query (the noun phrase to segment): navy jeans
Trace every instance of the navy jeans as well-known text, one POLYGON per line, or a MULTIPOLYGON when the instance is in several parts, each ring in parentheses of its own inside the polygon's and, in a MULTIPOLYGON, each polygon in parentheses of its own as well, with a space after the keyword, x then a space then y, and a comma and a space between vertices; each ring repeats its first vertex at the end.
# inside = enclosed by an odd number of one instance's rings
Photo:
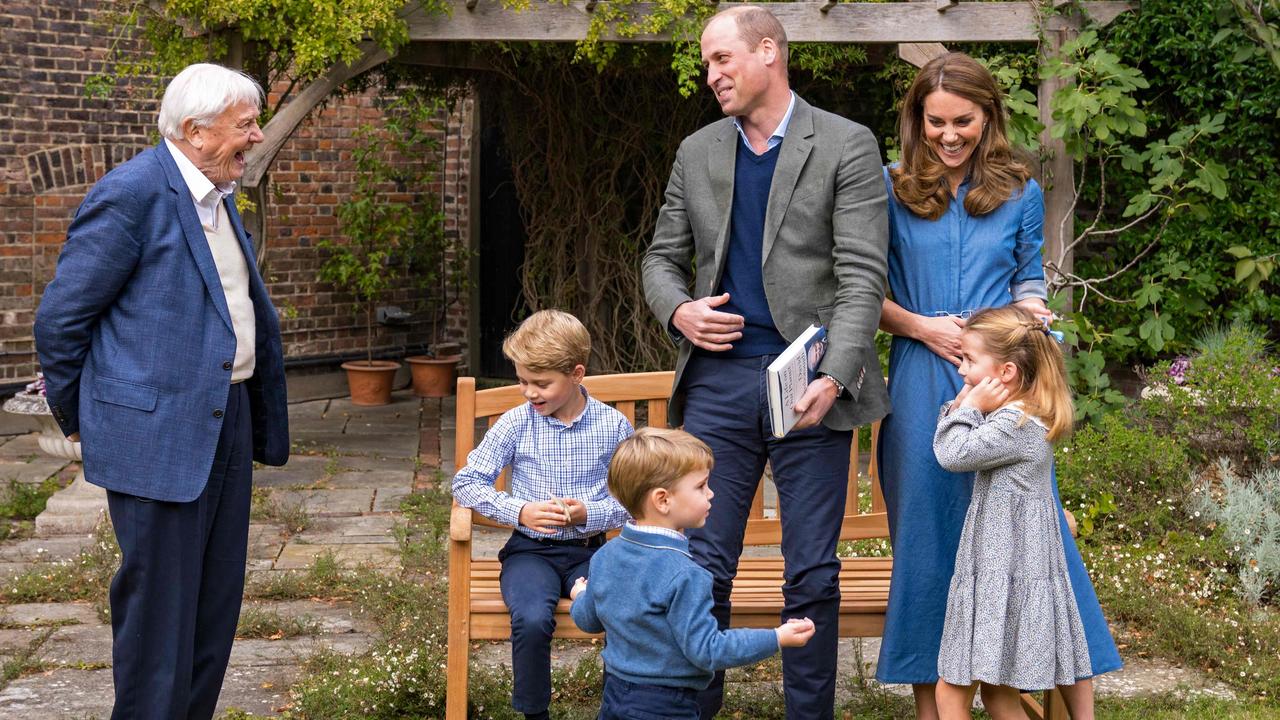
POLYGON ((597 720, 699 720, 699 711, 697 700, 697 692, 691 689, 629 682, 606 672, 604 681, 602 704, 597 720))
MULTIPOLYGON (((722 629, 729 627, 731 587, 737 568, 750 507, 767 460, 770 464, 778 494, 782 533, 781 551, 784 559, 783 618, 810 617, 817 631, 805 647, 782 649, 786 717, 798 720, 825 720, 833 717, 839 617, 839 562, 836 553, 847 493, 851 431, 834 431, 821 424, 777 439, 771 435, 765 370, 774 357, 722 358, 695 354, 689 361, 683 381, 687 396, 683 428, 710 445, 716 461, 709 480, 715 496, 706 526, 689 530, 691 554, 713 577, 713 611, 722 629)), ((702 719, 711 720, 723 705, 723 670, 699 696, 702 719)))
POLYGON ((213 716, 231 651, 241 605, 247 551, 252 469, 252 425, 248 392, 243 383, 231 385, 213 463, 205 489, 195 501, 184 503, 164 502, 108 491, 108 507, 123 559, 111 585, 109 594, 113 634, 114 720, 208 719, 213 716))
POLYGON ((503 599, 510 611, 511 625, 513 682, 512 707, 523 714, 536 714, 547 710, 552 694, 550 658, 551 641, 555 626, 554 612, 559 599, 567 597, 577 577, 587 577, 590 559, 597 548, 548 545, 539 542, 516 531, 498 554, 501 565, 500 584, 503 599))

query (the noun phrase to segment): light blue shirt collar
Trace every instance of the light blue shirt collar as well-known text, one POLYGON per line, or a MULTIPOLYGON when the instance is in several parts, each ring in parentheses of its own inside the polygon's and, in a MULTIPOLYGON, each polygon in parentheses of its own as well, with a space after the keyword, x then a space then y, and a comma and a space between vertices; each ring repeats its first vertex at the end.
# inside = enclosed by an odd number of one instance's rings
MULTIPOLYGON (((787 111, 778 126, 767 140, 766 152, 781 144, 787 131, 796 103, 796 94, 791 90, 791 98, 787 111)), ((739 117, 735 116, 733 119, 733 123, 746 147, 754 153, 754 149, 746 136, 739 117)))

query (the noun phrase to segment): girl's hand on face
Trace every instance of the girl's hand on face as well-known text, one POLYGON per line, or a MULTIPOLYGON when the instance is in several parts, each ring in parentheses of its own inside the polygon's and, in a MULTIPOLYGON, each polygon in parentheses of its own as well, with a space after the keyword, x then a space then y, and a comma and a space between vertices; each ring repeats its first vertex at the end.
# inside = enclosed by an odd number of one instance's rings
POLYGON ((970 390, 962 402, 962 406, 976 409, 981 413, 986 414, 1004 405, 1007 401, 1010 395, 1009 391, 997 377, 986 377, 970 390))
POLYGON ((961 346, 960 341, 961 333, 965 325, 965 320, 957 316, 926 317, 921 315, 915 338, 926 345, 934 353, 958 367, 961 363, 961 346))

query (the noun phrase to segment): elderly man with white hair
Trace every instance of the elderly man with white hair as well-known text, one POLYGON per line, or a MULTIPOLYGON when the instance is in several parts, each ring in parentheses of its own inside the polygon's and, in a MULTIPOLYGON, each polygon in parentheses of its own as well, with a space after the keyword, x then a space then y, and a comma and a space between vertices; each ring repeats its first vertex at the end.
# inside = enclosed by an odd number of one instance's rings
POLYGON ((289 446, 283 355, 277 316, 255 264, 251 241, 237 211, 232 193, 245 168, 245 153, 264 138, 257 122, 264 93, 248 75, 210 63, 186 67, 167 87, 158 118, 163 141, 109 172, 90 190, 70 226, 53 281, 44 290, 34 330, 51 410, 66 436, 81 440, 86 480, 107 489, 110 514, 124 558, 110 588, 116 718, 211 718, 216 707, 237 624, 244 582, 253 460, 277 466, 287 461, 289 446))

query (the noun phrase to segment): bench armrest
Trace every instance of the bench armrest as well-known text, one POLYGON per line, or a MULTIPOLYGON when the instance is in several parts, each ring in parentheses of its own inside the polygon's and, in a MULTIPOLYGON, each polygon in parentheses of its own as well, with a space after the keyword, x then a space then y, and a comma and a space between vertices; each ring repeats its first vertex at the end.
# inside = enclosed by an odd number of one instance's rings
POLYGON ((462 507, 455 502, 452 506, 450 521, 450 540, 456 542, 470 542, 472 535, 472 511, 470 508, 462 507))

